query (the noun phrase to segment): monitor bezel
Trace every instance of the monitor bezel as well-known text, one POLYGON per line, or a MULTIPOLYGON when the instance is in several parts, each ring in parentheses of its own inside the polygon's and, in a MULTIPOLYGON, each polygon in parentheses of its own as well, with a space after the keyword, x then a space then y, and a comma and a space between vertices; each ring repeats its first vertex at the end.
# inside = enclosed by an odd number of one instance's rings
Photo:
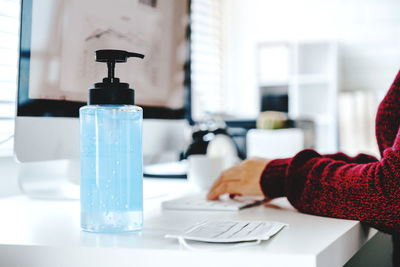
MULTIPOLYGON (((17 113, 17 117, 62 117, 79 118, 79 108, 87 104, 85 102, 80 102, 60 100, 30 99, 29 94, 30 54, 32 15, 32 6, 33 0, 21 0, 20 40, 18 78, 17 113)), ((191 109, 191 104, 190 55, 190 24, 189 22, 186 32, 187 48, 186 61, 184 65, 185 78, 184 79, 184 104, 183 108, 176 109, 154 106, 141 106, 143 109, 143 117, 146 119, 186 119, 192 124, 191 109)), ((188 14, 190 17, 190 0, 188 2, 188 14)))

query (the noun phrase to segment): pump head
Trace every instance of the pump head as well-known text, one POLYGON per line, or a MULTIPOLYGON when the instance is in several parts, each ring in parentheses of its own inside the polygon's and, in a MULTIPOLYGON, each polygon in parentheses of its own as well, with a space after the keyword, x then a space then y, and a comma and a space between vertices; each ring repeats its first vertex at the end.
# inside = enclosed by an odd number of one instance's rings
POLYGON ((94 53, 96 53, 96 62, 112 62, 110 61, 121 63, 127 62, 128 57, 133 57, 144 58, 144 55, 142 54, 130 52, 119 50, 113 50, 107 49, 109 50, 98 50, 94 53))
POLYGON ((129 57, 133 57, 144 58, 144 55, 137 53, 120 50, 114 50, 108 49, 106 50, 98 50, 95 52, 96 56, 96 62, 107 63, 108 71, 108 77, 104 78, 102 82, 93 84, 95 88, 89 90, 89 99, 88 104, 134 104, 134 90, 129 88, 129 83, 120 83, 119 78, 115 78, 115 63, 125 63, 129 57))

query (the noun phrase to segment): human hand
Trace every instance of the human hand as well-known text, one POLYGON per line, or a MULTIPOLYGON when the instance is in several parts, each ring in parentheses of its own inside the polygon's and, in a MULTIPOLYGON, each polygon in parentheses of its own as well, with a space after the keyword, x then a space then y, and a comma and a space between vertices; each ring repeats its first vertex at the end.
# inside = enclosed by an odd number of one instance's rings
POLYGON ((259 158, 252 158, 244 161, 240 164, 224 171, 213 185, 208 194, 207 197, 208 200, 217 200, 220 195, 227 193, 231 195, 238 196, 244 195, 261 196, 263 195, 260 184, 261 175, 266 166, 270 161, 269 159, 259 158))

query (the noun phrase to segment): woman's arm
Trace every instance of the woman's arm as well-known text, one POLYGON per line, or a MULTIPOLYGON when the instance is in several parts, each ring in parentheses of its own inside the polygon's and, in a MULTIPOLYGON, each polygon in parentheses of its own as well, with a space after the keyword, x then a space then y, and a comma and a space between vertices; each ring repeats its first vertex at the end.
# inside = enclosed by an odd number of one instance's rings
POLYGON ((287 196, 290 202, 298 209, 304 212, 318 215, 357 220, 368 223, 373 226, 387 232, 400 233, 400 136, 395 134, 399 131, 400 117, 400 106, 398 102, 400 98, 400 71, 393 84, 378 110, 376 134, 382 157, 379 161, 374 157, 362 154, 353 158, 341 153, 322 156, 312 150, 305 150, 299 153, 293 158, 268 161, 259 161, 257 171, 250 171, 252 165, 247 163, 237 167, 240 171, 231 172, 227 171, 221 176, 210 191, 208 198, 215 199, 221 194, 226 193, 245 194, 249 189, 258 194, 255 184, 258 180, 263 192, 267 199, 283 196, 287 196), (264 170, 260 172, 262 166, 264 170), (244 175, 235 175, 239 173, 244 175))
POLYGON ((351 157, 341 152, 338 153, 332 154, 327 154, 323 155, 324 158, 328 158, 340 161, 343 161, 347 163, 360 163, 358 164, 374 162, 378 161, 378 159, 376 157, 369 155, 361 153, 354 157, 351 157))
POLYGON ((263 172, 260 184, 263 191, 267 198, 286 196, 293 206, 303 212, 323 216, 359 220, 386 232, 400 232, 400 134, 398 134, 393 147, 385 149, 383 157, 380 161, 362 164, 350 163, 330 158, 323 157, 313 150, 306 150, 299 153, 292 159, 271 161, 263 172))
MULTIPOLYGON (((283 186, 284 186, 284 182, 283 178, 293 158, 287 158, 285 159, 278 159, 269 161, 269 165, 264 168, 260 182, 261 187, 265 188, 269 188, 269 198, 273 198, 285 196, 283 186), (268 175, 268 179, 264 178, 268 175)), ((365 154, 359 154, 354 157, 347 156, 346 154, 340 152, 333 154, 317 155, 321 158, 330 159, 334 160, 338 162, 363 164, 368 163, 377 162, 378 160, 373 156, 365 154)), ((313 151, 311 150, 305 150, 308 151, 313 151)))
POLYGON ((375 126, 377 142, 382 157, 383 155, 383 151, 393 145, 396 135, 400 125, 400 70, 386 95, 380 104, 378 110, 376 118, 376 128, 375 126))
MULTIPOLYGON (((400 124, 400 70, 385 97, 382 101, 377 112, 376 123, 376 136, 381 155, 383 157, 385 149, 392 147, 400 124)), ((270 188, 269 196, 271 197, 284 196, 284 177, 293 159, 278 159, 270 162, 264 171, 260 183, 263 188, 270 188), (268 179, 264 178, 268 175, 268 179)), ((335 162, 335 164, 354 163, 361 164, 377 162, 376 158, 372 156, 361 154, 355 157, 349 157, 342 153, 321 156, 317 153, 318 162, 331 162, 335 162), (322 158, 334 160, 332 161, 324 161, 322 158)), ((311 152, 300 152, 297 158, 302 158, 302 155, 306 155, 311 152)), ((319 176, 319 178, 323 177, 322 172, 319 176)))

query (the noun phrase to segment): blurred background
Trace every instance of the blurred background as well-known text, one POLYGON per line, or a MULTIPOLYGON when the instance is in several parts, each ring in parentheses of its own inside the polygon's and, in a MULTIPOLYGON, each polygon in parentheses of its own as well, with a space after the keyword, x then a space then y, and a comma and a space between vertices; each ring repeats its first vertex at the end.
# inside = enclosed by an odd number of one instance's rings
MULTIPOLYGON (((339 150, 352 155, 362 152, 379 156, 375 136, 375 117, 377 108, 400 68, 400 1, 394 0, 190 0, 191 117, 196 122, 209 115, 233 122, 247 129, 257 127, 247 133, 247 155, 254 156, 278 157, 291 156, 300 149, 307 147, 315 148, 322 153, 332 153, 339 150)), ((10 156, 13 152, 14 120, 16 107, 20 9, 20 0, 0 0, 0 156, 10 156)), ((365 254, 375 253, 386 256, 386 264, 358 263, 357 266, 390 266, 390 237, 379 235, 379 245, 366 246, 365 254)), ((182 145, 174 150, 184 151, 180 134, 174 142, 171 137, 164 138, 165 143, 182 145)), ((151 4, 157 0, 139 0, 151 4)))
MULTIPOLYGON (((395 0, 300 0, 245 0, 191 0, 192 117, 196 120, 210 113, 232 120, 253 120, 259 118, 261 112, 272 110, 287 113, 289 119, 312 121, 314 132, 311 146, 323 153, 333 152, 340 150, 352 154, 363 152, 378 155, 374 132, 374 120, 377 107, 393 80, 400 66, 400 2, 395 0)), ((20 4, 19 0, 0 0, 0 140, 7 140, 0 147, 0 153, 11 154, 12 148, 13 120, 15 109, 20 4)))
POLYGON ((323 1, 311 0, 284 0, 280 1, 264 0, 252 0, 204 1, 192 1, 193 63, 193 117, 200 116, 205 110, 236 118, 253 118, 258 116, 260 111, 269 110, 287 111, 290 119, 309 119, 315 123, 315 134, 314 147, 323 154, 340 150, 352 154, 363 152, 378 154, 375 138, 374 127, 375 114, 379 103, 389 88, 400 66, 400 2, 393 0, 382 1, 376 0, 327 0, 323 1))

